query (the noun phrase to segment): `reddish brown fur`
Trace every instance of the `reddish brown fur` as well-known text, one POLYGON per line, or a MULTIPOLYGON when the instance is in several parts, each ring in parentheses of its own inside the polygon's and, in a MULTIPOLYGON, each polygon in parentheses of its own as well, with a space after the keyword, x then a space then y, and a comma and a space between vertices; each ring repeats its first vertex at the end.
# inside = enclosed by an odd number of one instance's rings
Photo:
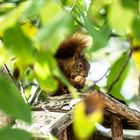
POLYGON ((86 37, 80 34, 74 34, 73 36, 68 39, 64 40, 60 45, 56 55, 57 58, 68 58, 72 57, 76 54, 81 54, 84 48, 87 47, 88 41, 86 37))
MULTIPOLYGON (((85 83, 86 77, 87 77, 90 65, 89 64, 82 54, 83 51, 86 46, 87 48, 88 43, 89 43, 87 39, 84 35, 78 34, 74 34, 73 36, 65 40, 61 43, 57 52, 56 57, 58 64, 60 68, 65 75, 73 86, 78 89, 83 87, 85 83), (79 75, 81 75, 83 77, 82 84, 81 81, 77 82, 74 78, 79 75), (83 66, 83 69, 79 68, 79 64, 80 62, 83 66)), ((61 82, 60 81, 60 86, 57 93, 60 95, 61 94, 66 94, 64 93, 68 92, 67 88, 63 86, 61 82)))

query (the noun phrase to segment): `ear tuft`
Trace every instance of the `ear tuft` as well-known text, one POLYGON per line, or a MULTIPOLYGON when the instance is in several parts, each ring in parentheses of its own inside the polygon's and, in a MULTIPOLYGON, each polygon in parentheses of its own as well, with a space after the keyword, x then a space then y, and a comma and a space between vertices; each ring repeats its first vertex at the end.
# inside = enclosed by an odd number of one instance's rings
POLYGON ((89 37, 87 37, 87 36, 80 33, 75 33, 73 36, 63 41, 60 45, 56 55, 57 58, 69 58, 75 56, 75 54, 81 54, 85 47, 89 46, 89 41, 90 43, 89 37))

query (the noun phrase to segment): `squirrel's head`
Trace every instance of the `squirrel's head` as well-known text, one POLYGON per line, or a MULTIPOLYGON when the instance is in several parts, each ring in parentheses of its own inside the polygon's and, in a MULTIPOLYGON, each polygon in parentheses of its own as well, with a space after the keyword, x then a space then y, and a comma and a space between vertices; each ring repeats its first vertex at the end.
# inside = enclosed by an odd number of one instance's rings
POLYGON ((90 65, 86 59, 85 58, 83 54, 83 50, 88 46, 90 41, 88 37, 82 34, 76 33, 71 37, 63 41, 60 45, 56 55, 55 55, 58 61, 59 65, 61 69, 68 78, 72 84, 73 85, 77 88, 81 88, 85 85, 86 77, 88 76, 89 68, 90 70, 90 65))
POLYGON ((84 77, 87 77, 88 76, 89 68, 90 70, 90 65, 83 55, 78 55, 80 56, 75 56, 74 60, 75 58, 75 60, 71 67, 71 78, 76 77, 74 76, 80 75, 84 77))
POLYGON ((75 56, 74 60, 75 58, 75 60, 70 69, 71 70, 70 75, 70 80, 73 85, 77 88, 81 88, 84 87, 86 80, 87 75, 88 77, 89 68, 90 70, 90 65, 83 55, 78 55, 80 56, 75 56))

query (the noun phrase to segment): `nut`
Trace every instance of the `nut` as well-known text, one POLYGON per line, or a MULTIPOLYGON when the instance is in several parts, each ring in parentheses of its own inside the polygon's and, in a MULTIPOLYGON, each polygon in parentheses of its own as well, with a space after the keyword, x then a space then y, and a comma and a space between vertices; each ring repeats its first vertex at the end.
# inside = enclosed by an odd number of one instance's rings
POLYGON ((85 77, 84 77, 80 75, 79 75, 74 78, 74 82, 79 85, 84 85, 86 80, 85 77))
POLYGON ((83 76, 79 75, 75 77, 74 80, 76 82, 81 82, 79 81, 83 80, 83 76))

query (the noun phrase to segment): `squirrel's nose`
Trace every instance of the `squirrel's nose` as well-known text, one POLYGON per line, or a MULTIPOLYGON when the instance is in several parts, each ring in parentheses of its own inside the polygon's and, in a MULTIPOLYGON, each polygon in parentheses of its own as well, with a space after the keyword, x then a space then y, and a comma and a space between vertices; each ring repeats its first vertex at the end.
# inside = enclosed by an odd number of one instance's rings
POLYGON ((87 77, 88 75, 89 74, 85 73, 84 72, 83 77, 87 77))

